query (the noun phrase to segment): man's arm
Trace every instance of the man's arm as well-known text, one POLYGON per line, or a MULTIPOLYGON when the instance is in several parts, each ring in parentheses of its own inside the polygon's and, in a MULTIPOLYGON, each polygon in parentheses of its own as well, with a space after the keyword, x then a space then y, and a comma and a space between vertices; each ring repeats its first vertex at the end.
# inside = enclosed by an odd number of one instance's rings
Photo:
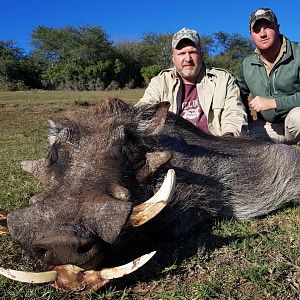
POLYGON ((145 90, 143 97, 136 103, 136 106, 148 104, 154 104, 162 101, 162 100, 159 88, 157 77, 153 77, 155 78, 152 78, 149 84, 145 90))
POLYGON ((242 64, 240 69, 239 74, 236 79, 235 82, 239 88, 240 92, 241 100, 245 107, 248 119, 248 123, 249 122, 253 121, 253 114, 250 109, 249 104, 249 96, 253 97, 250 95, 250 91, 245 81, 244 76, 243 68, 243 64, 242 64))
POLYGON ((241 100, 239 88, 235 83, 235 79, 228 73, 228 78, 226 86, 227 91, 225 100, 224 109, 222 116, 221 123, 222 135, 227 135, 225 134, 231 133, 235 136, 239 136, 242 132, 246 131, 248 123, 247 120, 247 116, 245 108, 241 100))
POLYGON ((300 93, 296 93, 292 95, 286 95, 274 98, 276 103, 276 109, 278 110, 282 110, 291 109, 300 106, 300 93))

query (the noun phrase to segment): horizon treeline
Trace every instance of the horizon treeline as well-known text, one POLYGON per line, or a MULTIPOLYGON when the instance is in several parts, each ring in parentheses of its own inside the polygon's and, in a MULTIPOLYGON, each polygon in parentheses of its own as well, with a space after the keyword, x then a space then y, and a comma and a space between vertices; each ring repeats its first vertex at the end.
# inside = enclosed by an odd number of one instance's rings
MULTIPOLYGON (((145 33, 139 41, 131 41, 115 43, 109 39, 108 35, 101 26, 68 26, 60 28, 54 28, 42 26, 38 26, 31 32, 31 41, 32 51, 26 55, 24 49, 17 47, 13 41, 0 40, 0 90, 21 90, 34 89, 57 90, 113 90, 127 88, 137 88, 146 86, 152 77, 158 74, 161 70, 172 66, 171 57, 171 41, 173 33, 158 34, 153 32, 145 33)), ((238 34, 230 34, 223 32, 219 32, 201 36, 204 59, 207 66, 227 69, 232 75, 237 75, 242 59, 253 51, 254 47, 250 38, 245 38, 238 34)))

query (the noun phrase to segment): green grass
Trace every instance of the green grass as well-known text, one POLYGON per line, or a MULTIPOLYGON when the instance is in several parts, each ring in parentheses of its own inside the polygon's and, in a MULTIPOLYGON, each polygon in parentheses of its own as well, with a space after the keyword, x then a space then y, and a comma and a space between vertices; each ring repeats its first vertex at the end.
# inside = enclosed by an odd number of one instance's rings
MULTIPOLYGON (((260 219, 241 222, 233 221, 219 221, 214 223, 211 234, 203 232, 169 248, 168 252, 170 257, 167 265, 159 266, 160 262, 154 259, 145 267, 131 275, 130 279, 123 278, 97 292, 89 292, 83 296, 57 291, 49 285, 33 285, 14 282, 0 276, 0 299, 52 299, 160 299, 260 299, 281 299, 300 299, 300 207, 292 207, 260 219), (155 276, 148 276, 147 271, 154 271, 155 276)), ((42 187, 37 180, 21 171, 20 161, 42 158, 47 152, 47 122, 49 118, 60 116, 69 111, 85 111, 84 103, 95 103, 108 97, 115 96, 135 103, 142 95, 143 90, 127 90, 108 92, 47 92, 43 91, 21 92, 0 92, 0 208, 9 211, 25 206, 31 196, 41 191, 42 187)), ((40 271, 41 267, 38 261, 31 258, 7 236, 0 236, 0 266, 19 270, 40 271)))

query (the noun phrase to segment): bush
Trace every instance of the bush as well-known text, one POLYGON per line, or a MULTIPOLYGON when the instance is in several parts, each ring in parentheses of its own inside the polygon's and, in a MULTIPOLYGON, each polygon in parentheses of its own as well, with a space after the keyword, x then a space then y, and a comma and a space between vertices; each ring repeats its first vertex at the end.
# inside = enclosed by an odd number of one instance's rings
POLYGON ((109 91, 116 90, 120 89, 120 85, 117 81, 113 80, 112 80, 110 84, 107 86, 106 90, 109 91))
POLYGON ((149 84, 150 80, 160 72, 161 68, 157 65, 150 65, 152 66, 142 67, 140 72, 144 79, 144 83, 147 85, 149 84))

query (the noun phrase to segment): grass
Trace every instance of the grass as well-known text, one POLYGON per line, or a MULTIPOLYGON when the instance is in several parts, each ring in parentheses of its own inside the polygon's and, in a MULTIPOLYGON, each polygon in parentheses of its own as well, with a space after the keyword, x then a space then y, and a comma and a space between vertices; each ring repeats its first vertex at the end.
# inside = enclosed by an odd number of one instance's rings
MULTIPOLYGON (((89 292, 83 296, 57 291, 49 285, 34 285, 12 282, 0 276, 0 299, 52 299, 98 299, 188 299, 269 299, 300 299, 300 207, 291 207, 275 214, 259 219, 242 222, 232 221, 216 221, 209 230, 204 228, 193 236, 165 247, 167 259, 167 263, 162 264, 158 255, 144 267, 131 275, 116 281, 97 292, 89 292)), ((21 171, 19 163, 23 160, 38 159, 46 154, 47 144, 47 119, 62 115, 70 110, 75 111, 85 110, 85 105, 113 96, 119 97, 128 101, 136 102, 142 96, 143 90, 128 90, 108 92, 46 92, 42 91, 22 92, 0 92, 0 208, 9 211, 25 206, 31 196, 41 191, 41 187, 37 180, 21 171)), ((31 258, 7 236, 0 236, 0 266, 19 270, 40 271, 41 267, 39 262, 31 258)))

